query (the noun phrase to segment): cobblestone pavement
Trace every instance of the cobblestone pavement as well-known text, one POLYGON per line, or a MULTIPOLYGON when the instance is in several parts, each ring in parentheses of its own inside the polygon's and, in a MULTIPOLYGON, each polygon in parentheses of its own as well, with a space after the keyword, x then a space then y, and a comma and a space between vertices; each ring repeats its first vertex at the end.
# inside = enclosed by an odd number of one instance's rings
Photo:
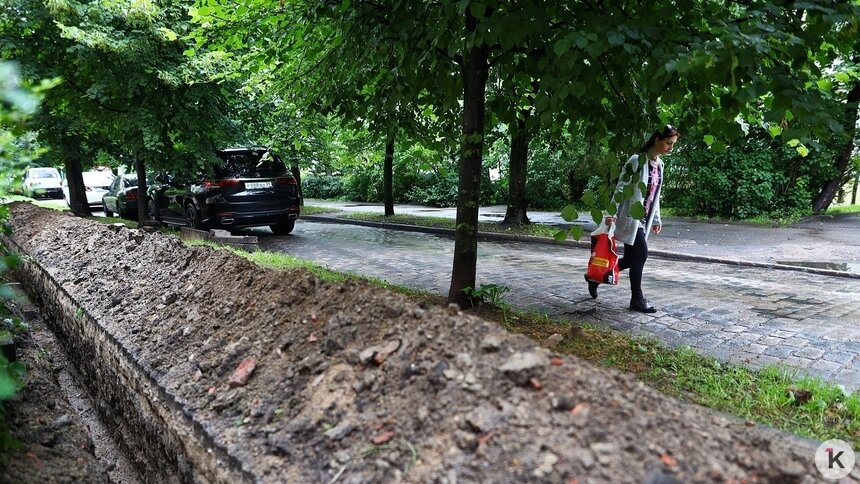
MULTIPOLYGON (((649 240, 651 250, 662 250, 700 256, 765 263, 776 263, 838 270, 860 274, 860 214, 845 214, 837 216, 814 217, 790 226, 773 227, 759 224, 708 222, 672 217, 664 217, 663 233, 649 240)), ((382 204, 315 200, 306 200, 309 205, 334 208, 346 212, 366 212, 383 214, 382 204)), ((456 215, 456 208, 439 208, 423 206, 396 204, 395 213, 403 215, 431 216, 454 219, 456 215)), ((557 212, 543 212, 529 210, 528 215, 532 222, 543 224, 568 225, 557 212)), ((507 206, 482 206, 479 210, 479 221, 498 222, 504 217, 507 206)), ((579 214, 575 223, 590 232, 595 226, 589 213, 584 212, 579 214)))
MULTIPOLYGON (((660 310, 652 316, 628 311, 629 287, 624 271, 619 286, 600 286, 600 297, 591 300, 582 277, 589 253, 584 249, 516 242, 480 242, 477 285, 492 283, 509 286, 506 301, 516 308, 535 311, 577 322, 586 322, 634 334, 654 336, 670 346, 686 345, 718 359, 754 368, 769 364, 782 364, 845 386, 852 390, 860 390, 860 280, 790 271, 648 258, 643 285, 647 298, 660 310)), ((337 270, 379 277, 389 282, 443 294, 448 292, 453 254, 453 240, 444 237, 367 227, 299 221, 293 235, 284 237, 264 236, 260 238, 261 249, 285 252, 337 270)))

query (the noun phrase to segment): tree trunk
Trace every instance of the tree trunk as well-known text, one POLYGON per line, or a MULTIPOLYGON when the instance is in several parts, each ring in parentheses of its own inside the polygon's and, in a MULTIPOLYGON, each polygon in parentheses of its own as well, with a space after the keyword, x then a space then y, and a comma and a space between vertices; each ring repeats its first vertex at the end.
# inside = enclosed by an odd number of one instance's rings
MULTIPOLYGON (((464 105, 463 138, 459 163, 458 197, 453 268, 448 300, 458 304, 464 309, 472 306, 472 300, 464 293, 464 288, 475 288, 477 257, 477 227, 480 196, 481 171, 484 136, 485 100, 486 82, 489 68, 488 61, 488 48, 484 45, 470 47, 462 65, 462 75, 464 86, 464 105)), ((465 21, 467 36, 477 30, 478 21, 467 8, 465 21)))
POLYGON ((293 164, 290 169, 290 170, 296 181, 297 185, 297 191, 299 198, 300 206, 304 206, 304 202, 301 181, 300 168, 297 164, 293 164))
POLYGON ((75 156, 65 159, 64 166, 66 173, 66 179, 67 187, 69 192, 70 208, 73 213, 78 216, 92 216, 86 197, 86 191, 82 176, 82 165, 80 159, 75 156))
POLYGON ((518 225, 530 223, 527 214, 526 184, 527 178, 528 148, 531 136, 525 125, 530 114, 530 110, 522 110, 523 118, 518 118, 515 126, 511 126, 511 150, 509 164, 509 187, 508 204, 505 217, 500 225, 518 225))
POLYGON ((857 203, 858 184, 860 184, 860 170, 858 170, 858 172, 856 176, 855 177, 852 193, 851 203, 852 205, 857 203))
POLYGON ((137 176, 138 192, 138 212, 137 217, 140 226, 144 225, 148 218, 147 210, 149 199, 147 192, 147 184, 145 166, 145 162, 140 155, 135 156, 135 168, 137 176))
POLYGON ((837 175, 832 179, 826 182, 816 197, 813 201, 813 213, 818 214, 822 212, 828 208, 832 202, 842 184, 845 183, 845 179, 854 148, 854 139, 856 131, 856 125, 858 117, 858 103, 860 103, 860 80, 855 80, 854 85, 847 97, 845 126, 847 136, 847 140, 837 159, 836 163, 837 175))
POLYGON ((390 216, 394 215, 393 182, 393 163, 395 143, 395 133, 393 129, 389 131, 386 141, 384 161, 383 172, 383 195, 385 211, 385 216, 390 216))

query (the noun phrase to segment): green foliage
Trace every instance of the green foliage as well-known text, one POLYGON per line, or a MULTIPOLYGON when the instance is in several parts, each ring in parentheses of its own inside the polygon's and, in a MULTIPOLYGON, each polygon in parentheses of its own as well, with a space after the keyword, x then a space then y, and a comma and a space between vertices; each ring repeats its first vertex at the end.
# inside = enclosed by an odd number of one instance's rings
MULTIPOLYGON (((0 400, 6 400, 14 396, 20 388, 21 382, 26 372, 25 366, 20 361, 10 362, 2 355, 0 355, 0 400)), ((1 340, 3 335, 0 335, 1 340)))
POLYGON ((678 215, 700 215, 716 217, 746 219, 762 216, 775 217, 800 216, 810 213, 812 199, 817 188, 834 173, 830 163, 836 151, 823 146, 824 150, 803 158, 795 149, 771 138, 768 133, 755 129, 749 137, 735 142, 725 152, 715 153, 695 136, 690 136, 676 153, 667 158, 666 183, 663 193, 663 205, 674 209, 678 215))
MULTIPOLYGON (((28 150, 26 143, 20 143, 28 128, 27 123, 32 115, 36 113, 39 101, 36 93, 51 87, 49 83, 43 83, 36 92, 21 86, 16 65, 4 62, 0 66, 0 179, 12 178, 22 164, 29 162, 39 151, 28 150)), ((20 446, 10 434, 5 419, 5 410, 2 402, 15 396, 21 385, 26 369, 22 362, 10 362, 0 354, 0 460, 9 452, 20 446)), ((14 318, 5 317, 0 328, 0 339, 5 340, 13 339, 28 329, 26 324, 14 318)), ((4 255, 0 260, 0 276, 19 262, 14 256, 4 255)), ((8 235, 11 231, 7 221, 9 213, 7 207, 3 205, 0 209, 0 231, 8 235)), ((8 286, 0 289, 0 298, 4 299, 10 297, 8 286)), ((0 300, 0 314, 5 314, 9 311, 0 300)), ((6 196, 5 187, 0 187, 0 198, 6 196)))
POLYGON ((305 198, 330 199, 336 199, 342 197, 345 192, 344 181, 342 176, 328 176, 310 175, 302 177, 302 193, 305 198))
POLYGON ((483 284, 477 289, 470 287, 464 288, 464 293, 470 298, 477 301, 490 304, 497 307, 506 307, 507 305, 504 300, 504 294, 510 291, 509 286, 494 284, 483 284))

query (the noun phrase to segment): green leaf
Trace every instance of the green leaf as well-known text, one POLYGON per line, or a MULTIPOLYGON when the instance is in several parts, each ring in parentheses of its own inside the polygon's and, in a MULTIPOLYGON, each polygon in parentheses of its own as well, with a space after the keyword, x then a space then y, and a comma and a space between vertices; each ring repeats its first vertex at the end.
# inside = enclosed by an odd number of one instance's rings
POLYGON ((566 39, 561 39, 554 44, 553 49, 557 56, 562 57, 570 48, 570 42, 566 39))
POLYGON ((624 35, 618 32, 612 32, 608 34, 607 39, 610 45, 614 47, 624 44, 625 39, 624 35))
POLYGON ((631 205, 630 211, 630 215, 635 219, 641 219, 645 217, 646 213, 643 204, 638 201, 631 205))
POLYGON ((849 74, 845 72, 840 72, 836 74, 835 75, 835 79, 840 82, 846 83, 850 81, 851 78, 849 74))
POLYGON ((727 146, 725 142, 721 141, 718 140, 713 143, 710 148, 716 152, 719 153, 725 152, 727 150, 727 146))
POLYGON ((782 133, 782 128, 776 125, 772 125, 768 127, 768 131, 773 138, 777 137, 778 136, 782 133))
POLYGON ((173 41, 177 40, 178 36, 174 31, 170 29, 165 27, 161 27, 159 30, 163 33, 168 40, 172 42, 173 41))
POLYGON ((590 213, 593 221, 597 224, 601 223, 603 219, 603 211, 599 209, 592 209, 590 213))
POLYGON ((800 144, 800 140, 795 138, 788 141, 787 144, 790 147, 796 147, 800 144))
POLYGON ((594 195, 593 193, 589 191, 585 191, 581 197, 580 199, 588 206, 590 206, 594 204, 595 200, 594 195))
POLYGON ((809 151, 805 146, 801 145, 796 148, 797 152, 803 157, 806 157, 809 153, 809 151))
POLYGON ((571 205, 566 205, 561 212, 561 216, 565 221, 570 222, 578 218, 578 211, 575 206, 571 205))
POLYGON ((349 9, 351 4, 351 1, 349 0, 342 0, 342 3, 340 7, 340 12, 342 13, 349 9))
POLYGON ((479 19, 483 17, 485 12, 485 6, 483 2, 471 2, 469 6, 471 14, 476 18, 479 19))
POLYGON ((704 134, 703 139, 707 146, 711 146, 714 142, 715 141, 715 137, 712 135, 705 135, 704 134))
POLYGON ((5 368, 0 368, 0 400, 4 400, 13 397, 17 389, 17 386, 13 378, 12 378, 6 373, 5 368))
POLYGON ((582 227, 578 225, 574 225, 576 226, 571 227, 570 232, 573 238, 578 241, 579 240, 583 237, 584 233, 584 231, 582 227))
POLYGON ((568 235, 568 230, 561 230, 555 233, 554 233, 553 237, 556 242, 562 242, 566 240, 568 235))
POLYGON ((817 81, 817 85, 821 91, 830 91, 832 88, 832 81, 829 79, 821 79, 817 81))

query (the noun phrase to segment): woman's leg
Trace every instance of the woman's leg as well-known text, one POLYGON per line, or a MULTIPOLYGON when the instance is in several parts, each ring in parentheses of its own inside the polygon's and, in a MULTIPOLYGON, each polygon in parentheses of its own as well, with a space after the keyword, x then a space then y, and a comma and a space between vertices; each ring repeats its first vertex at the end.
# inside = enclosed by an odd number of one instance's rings
POLYGON ((632 300, 638 300, 644 298, 641 286, 643 270, 648 254, 647 240, 645 238, 644 229, 640 228, 637 232, 635 240, 633 245, 624 244, 624 255, 619 261, 620 270, 629 269, 629 274, 632 300))

